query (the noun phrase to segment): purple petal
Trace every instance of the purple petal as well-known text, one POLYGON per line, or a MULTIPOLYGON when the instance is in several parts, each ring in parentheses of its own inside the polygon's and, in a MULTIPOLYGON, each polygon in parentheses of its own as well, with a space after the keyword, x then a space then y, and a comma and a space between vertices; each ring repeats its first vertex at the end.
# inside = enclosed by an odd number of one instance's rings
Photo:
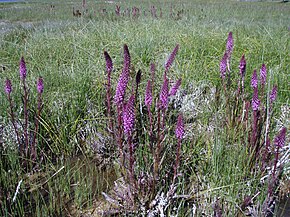
POLYGON ((24 80, 26 77, 27 73, 26 64, 24 58, 25 57, 21 57, 21 59, 19 65, 19 71, 21 80, 24 80))
POLYGON ((260 80, 262 85, 265 85, 266 83, 267 76, 267 72, 266 65, 264 64, 262 64, 262 66, 260 70, 260 80))
POLYGON ((274 140, 274 144, 280 148, 281 148, 285 145, 286 135, 286 127, 283 127, 280 131, 278 135, 276 136, 274 140))
POLYGON ((182 139, 184 135, 184 128, 183 117, 181 113, 178 117, 177 122, 176 128, 175 130, 175 134, 177 138, 178 139, 182 139))
POLYGON ((175 58, 177 54, 179 47, 178 43, 170 55, 165 65, 165 72, 169 72, 168 71, 172 65, 175 58))
POLYGON ((12 91, 12 85, 11 80, 7 79, 6 78, 5 85, 5 90, 6 94, 8 94, 9 95, 12 91))
POLYGON ((256 70, 254 70, 251 80, 251 87, 254 89, 258 87, 258 81, 257 74, 256 70))
POLYGON ((258 97, 258 90, 257 86, 254 90, 252 101, 252 107, 253 111, 257 111, 259 109, 260 101, 258 97))
POLYGON ((181 84, 181 79, 178 79, 171 89, 169 93, 169 96, 174 96, 177 92, 181 84))
POLYGON ((134 106, 135 100, 135 96, 132 94, 130 98, 124 107, 123 115, 124 133, 128 136, 130 136, 132 134, 134 126, 135 120, 135 104, 134 106))
POLYGON ((245 76, 246 70, 246 62, 244 54, 243 54, 241 59, 240 62, 239 68, 240 70, 240 76, 243 77, 245 76))
POLYGON ((37 90, 39 94, 42 94, 44 89, 44 85, 43 78, 41 77, 39 77, 37 83, 37 90))

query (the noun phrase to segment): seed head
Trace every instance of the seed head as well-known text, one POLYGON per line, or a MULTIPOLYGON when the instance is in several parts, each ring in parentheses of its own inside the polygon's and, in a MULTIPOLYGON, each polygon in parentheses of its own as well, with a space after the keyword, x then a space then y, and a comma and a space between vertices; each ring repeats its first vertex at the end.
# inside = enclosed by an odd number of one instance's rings
POLYGON ((258 81, 256 69, 255 69, 252 76, 251 81, 251 87, 254 89, 258 87, 258 81))
POLYGON ((264 64, 262 64, 262 66, 260 70, 260 81, 262 85, 265 85, 266 83, 267 76, 267 72, 266 65, 264 64))
POLYGON ((170 55, 165 65, 165 72, 169 72, 168 71, 172 65, 175 58, 177 54, 179 47, 178 43, 170 55))
POLYGON ((253 111, 257 111, 259 109, 260 101, 258 97, 258 89, 257 87, 255 88, 254 89, 252 101, 252 107, 253 111))
POLYGON ((152 85, 150 80, 148 80, 146 88, 145 97, 145 104, 148 108, 149 107, 151 106, 153 97, 152 96, 152 85))
POLYGON ((12 90, 12 85, 11 80, 7 79, 6 78, 5 85, 5 91, 7 95, 11 94, 12 90))
POLYGON ((178 79, 171 89, 169 93, 169 96, 174 96, 177 92, 181 84, 181 79, 178 79))
POLYGON ((277 94, 278 88, 277 90, 277 85, 274 85, 274 86, 270 94, 270 98, 269 96, 270 100, 270 103, 272 103, 276 100, 277 94))
POLYGON ((132 94, 130 98, 126 104, 125 103, 123 114, 124 132, 127 136, 131 136, 134 127, 135 119, 135 108, 134 104, 135 100, 135 96, 132 94))
POLYGON ((164 80, 160 93, 159 100, 160 100, 159 104, 159 108, 162 109, 166 109, 168 105, 168 99, 169 93, 168 80, 166 76, 164 76, 164 80))
POLYGON ((243 77, 245 76, 246 70, 246 62, 244 54, 243 54, 241 59, 240 62, 239 68, 240 70, 240 76, 243 77))
POLYGON ((183 117, 181 113, 178 117, 177 122, 176 128, 175 130, 175 134, 177 138, 178 139, 182 139, 184 135, 184 128, 183 117))
POLYGON ((39 77, 37 83, 37 90, 39 94, 42 94, 44 89, 44 85, 43 78, 41 77, 39 77))
POLYGON ((278 135, 276 136, 274 140, 274 144, 280 148, 281 148, 285 145, 286 135, 286 127, 283 127, 280 131, 278 135))
POLYGON ((26 77, 27 73, 26 64, 24 58, 25 57, 21 57, 21 59, 19 65, 19 71, 21 80, 24 80, 26 77))

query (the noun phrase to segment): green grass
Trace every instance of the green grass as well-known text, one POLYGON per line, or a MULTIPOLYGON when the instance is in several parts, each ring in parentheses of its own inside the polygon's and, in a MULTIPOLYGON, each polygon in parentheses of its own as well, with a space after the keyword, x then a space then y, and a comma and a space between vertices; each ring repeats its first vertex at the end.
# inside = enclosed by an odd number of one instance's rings
MULTIPOLYGON (((81 1, 54 1, 46 1, 19 3, 0 3, 0 34, 0 65, 2 69, 0 76, 0 84, 4 84, 6 78, 11 78, 13 85, 13 96, 17 115, 22 114, 22 106, 18 68, 20 56, 24 56, 27 64, 32 111, 36 102, 36 92, 35 85, 38 76, 42 76, 45 82, 44 99, 44 108, 41 121, 38 152, 43 154, 44 159, 37 171, 31 174, 36 174, 36 180, 31 180, 29 173, 21 168, 14 138, 7 113, 8 105, 4 91, 0 91, 0 117, 1 171, 0 193, 5 192, 10 202, 20 180, 24 180, 15 204, 0 203, 4 208, 3 216, 16 215, 24 215, 24 212, 37 216, 54 215, 64 215, 68 209, 85 210, 94 207, 94 201, 101 198, 100 193, 112 188, 112 180, 108 181, 104 176, 109 175, 92 165, 91 160, 94 153, 91 147, 95 140, 108 144, 108 134, 105 129, 105 62, 102 51, 107 50, 112 57, 115 69, 112 75, 113 86, 115 87, 122 67, 122 46, 126 43, 129 48, 135 71, 142 69, 141 94, 145 89, 147 80, 150 76, 150 63, 155 62, 157 67, 156 78, 156 86, 160 85, 165 61, 176 44, 181 46, 174 64, 168 76, 172 81, 182 77, 182 88, 194 95, 194 88, 200 88, 201 83, 213 87, 220 85, 219 64, 225 48, 226 38, 229 31, 233 32, 235 46, 232 58, 233 79, 238 79, 238 67, 241 56, 245 54, 247 62, 247 91, 251 94, 249 83, 253 70, 259 69, 264 62, 271 76, 270 85, 278 84, 278 99, 275 105, 275 114, 280 115, 280 106, 289 104, 289 67, 290 59, 289 34, 290 3, 266 2, 212 1, 127 1, 121 4, 121 11, 128 7, 136 6, 146 11, 146 18, 143 13, 138 19, 115 16, 115 5, 101 1, 88 1, 88 14, 79 18, 72 16, 72 8, 81 9, 81 1), (151 4, 162 10, 163 16, 157 19, 152 18, 149 11, 151 4), (89 175, 83 180, 83 164, 89 175), (84 131, 88 136, 84 142, 80 136, 84 131), (82 160, 75 165, 70 158, 82 160), (182 16, 177 16, 177 12, 183 10, 182 16), (55 6, 54 10, 49 9, 51 4, 55 6), (100 13, 105 8, 108 14, 100 13), (170 17, 171 6, 174 14, 170 17), (33 193, 29 192, 31 188, 35 189, 33 193), (44 198, 42 190, 46 193, 44 198)), ((207 105, 200 101, 198 110, 205 110, 194 117, 188 117, 188 129, 193 135, 184 141, 181 171, 185 176, 179 178, 180 187, 178 193, 192 196, 181 202, 181 206, 178 210, 180 216, 189 214, 187 208, 195 204, 198 216, 203 212, 209 215, 213 213, 212 205, 218 197, 224 206, 224 215, 230 216, 237 211, 245 196, 253 196, 259 191, 257 201, 261 202, 265 199, 267 190, 265 185, 261 186, 260 179, 264 174, 254 173, 248 169, 250 164, 248 151, 244 146, 241 138, 229 140, 223 128, 208 131, 206 127, 220 127, 222 123, 212 104, 207 105)), ((170 137, 168 150, 173 150, 174 139, 170 137)), ((273 125, 271 136, 277 133, 273 125)), ((138 161, 142 169, 142 157, 138 161)), ((173 128, 174 122, 167 122, 173 128)), ((139 151, 138 156, 142 156, 143 152, 139 151)), ((109 152, 113 159, 115 154, 109 152)))

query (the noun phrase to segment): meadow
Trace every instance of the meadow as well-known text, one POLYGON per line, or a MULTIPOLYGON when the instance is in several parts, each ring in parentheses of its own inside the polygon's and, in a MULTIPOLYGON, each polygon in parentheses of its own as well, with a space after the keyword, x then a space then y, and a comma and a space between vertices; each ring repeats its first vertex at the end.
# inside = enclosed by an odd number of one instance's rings
POLYGON ((176 1, 96 1, 88 0, 56 1, 45 0, 13 3, 0 3, 0 83, 3 87, 0 93, 0 172, 0 216, 248 216, 287 216, 289 211, 290 175, 289 111, 290 17, 290 4, 277 1, 248 2, 227 0, 223 1, 180 0, 176 1))

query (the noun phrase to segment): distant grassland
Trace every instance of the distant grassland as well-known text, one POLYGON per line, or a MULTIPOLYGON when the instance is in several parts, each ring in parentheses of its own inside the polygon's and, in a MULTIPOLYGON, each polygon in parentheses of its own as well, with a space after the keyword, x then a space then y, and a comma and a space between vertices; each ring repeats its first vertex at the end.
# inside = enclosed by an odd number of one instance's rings
POLYGON ((174 70, 188 82, 195 80, 207 80, 215 83, 219 78, 219 61, 222 57, 227 33, 232 30, 235 40, 235 48, 232 67, 238 72, 238 61, 244 52, 248 63, 247 75, 250 76, 254 68, 259 68, 263 62, 273 73, 273 83, 279 83, 279 89, 284 101, 288 94, 286 93, 289 77, 289 30, 290 4, 274 2, 202 1, 153 1, 149 2, 141 1, 127 1, 120 3, 121 11, 135 6, 141 9, 141 17, 135 20, 126 16, 116 17, 114 12, 116 3, 112 1, 87 1, 88 12, 85 16, 78 18, 72 15, 73 7, 81 10, 82 1, 44 1, 28 3, 18 3, 0 4, 1 10, 0 16, 2 29, 11 29, 1 34, 0 64, 7 67, 2 73, 1 80, 6 76, 17 75, 17 64, 21 55, 25 56, 30 67, 30 76, 43 75, 49 85, 46 87, 54 89, 55 82, 59 82, 58 78, 65 80, 67 85, 71 83, 77 84, 83 80, 92 79, 104 71, 104 62, 102 58, 102 51, 107 48, 113 56, 119 57, 122 44, 127 43, 132 53, 133 64, 144 71, 148 71, 149 62, 156 62, 163 63, 170 50, 175 44, 179 43, 181 47, 174 70), (151 4, 156 6, 158 17, 162 8, 162 18, 153 19, 149 13, 151 4), (170 18, 170 11, 173 11, 174 17, 170 18), (182 14, 178 18, 177 13, 182 10, 182 14), (106 9, 107 13, 103 15, 102 10, 106 9))

